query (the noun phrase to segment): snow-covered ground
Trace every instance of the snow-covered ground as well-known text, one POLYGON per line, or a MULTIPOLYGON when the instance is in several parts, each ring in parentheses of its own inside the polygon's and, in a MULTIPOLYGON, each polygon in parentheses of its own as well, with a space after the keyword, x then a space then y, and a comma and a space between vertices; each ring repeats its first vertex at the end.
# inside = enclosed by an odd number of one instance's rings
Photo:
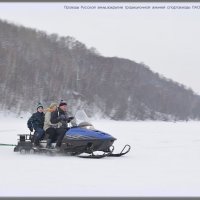
MULTIPOLYGON (((43 155, 21 155, 13 151, 13 147, 0 146, 0 196, 64 196, 70 197, 71 196, 95 196, 99 197, 106 196, 129 196, 127 197, 142 196, 200 196, 200 122, 121 122, 103 120, 99 121, 92 121, 93 125, 98 129, 102 130, 109 133, 118 139, 115 143, 115 151, 119 151, 127 143, 131 145, 132 149, 126 156, 118 158, 88 159, 83 159, 75 157, 60 156, 54 157, 43 155)), ((17 118, 0 116, 0 143, 17 144, 17 134, 24 133, 28 133, 26 126, 27 118, 17 118)))

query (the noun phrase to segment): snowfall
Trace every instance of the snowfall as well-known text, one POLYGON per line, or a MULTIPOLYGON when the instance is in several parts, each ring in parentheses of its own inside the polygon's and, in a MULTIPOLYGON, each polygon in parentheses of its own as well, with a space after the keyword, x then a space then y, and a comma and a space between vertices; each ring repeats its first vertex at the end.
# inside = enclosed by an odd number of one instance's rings
MULTIPOLYGON (((100 120, 92 120, 93 125, 98 129, 108 133, 118 139, 114 142, 115 148, 115 152, 119 152, 127 144, 131 145, 131 151, 127 154, 121 157, 107 157, 100 159, 86 159, 61 155, 57 156, 22 154, 13 151, 14 146, 0 146, 0 197, 8 197, 72 197, 147 197, 195 196, 200 196, 200 122, 196 121, 186 122, 163 122, 141 121, 122 121, 100 120)), ((17 135, 29 133, 26 124, 28 116, 22 118, 1 114, 0 117, 0 143, 11 144, 17 144, 17 135)))

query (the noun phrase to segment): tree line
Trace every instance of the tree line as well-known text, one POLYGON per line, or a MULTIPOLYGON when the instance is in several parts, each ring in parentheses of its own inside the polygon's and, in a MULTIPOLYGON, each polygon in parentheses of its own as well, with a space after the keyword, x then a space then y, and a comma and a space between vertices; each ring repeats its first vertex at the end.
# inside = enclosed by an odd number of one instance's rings
POLYGON ((62 99, 66 99, 73 113, 80 108, 84 108, 90 116, 98 115, 102 117, 107 117, 117 120, 181 120, 200 119, 200 97, 191 89, 181 84, 152 71, 147 65, 122 58, 116 57, 105 57, 99 54, 95 48, 87 48, 86 45, 69 36, 64 37, 53 34, 49 35, 41 31, 20 26, 0 20, 0 97, 1 95, 0 104, 1 110, 9 110, 20 114, 22 112, 33 112, 37 103, 41 102, 47 107, 53 100, 58 102, 62 99))

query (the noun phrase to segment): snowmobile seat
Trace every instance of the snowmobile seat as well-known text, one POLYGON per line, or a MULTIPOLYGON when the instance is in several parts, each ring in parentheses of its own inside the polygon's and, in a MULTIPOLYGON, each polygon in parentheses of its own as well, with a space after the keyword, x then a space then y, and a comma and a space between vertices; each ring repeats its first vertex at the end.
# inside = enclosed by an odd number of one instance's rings
POLYGON ((31 138, 30 134, 18 134, 19 138, 19 141, 24 142, 28 140, 29 140, 30 142, 31 138))

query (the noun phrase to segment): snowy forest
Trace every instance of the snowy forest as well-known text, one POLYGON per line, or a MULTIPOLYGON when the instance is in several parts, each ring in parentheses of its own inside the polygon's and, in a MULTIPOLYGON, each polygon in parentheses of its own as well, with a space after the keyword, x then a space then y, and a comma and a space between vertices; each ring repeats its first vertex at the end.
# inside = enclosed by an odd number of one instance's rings
POLYGON ((117 57, 107 57, 103 56, 94 48, 87 48, 87 46, 70 36, 60 36, 56 34, 48 34, 42 31, 36 30, 13 24, 0 20, 0 105, 0 109, 4 111, 8 110, 19 114, 22 112, 35 112, 37 103, 40 102, 46 107, 52 102, 58 102, 62 99, 68 101, 69 109, 73 112, 80 108, 85 110, 89 116, 97 116, 118 120, 200 120, 200 96, 189 88, 177 82, 152 71, 149 66, 126 59, 117 57))

